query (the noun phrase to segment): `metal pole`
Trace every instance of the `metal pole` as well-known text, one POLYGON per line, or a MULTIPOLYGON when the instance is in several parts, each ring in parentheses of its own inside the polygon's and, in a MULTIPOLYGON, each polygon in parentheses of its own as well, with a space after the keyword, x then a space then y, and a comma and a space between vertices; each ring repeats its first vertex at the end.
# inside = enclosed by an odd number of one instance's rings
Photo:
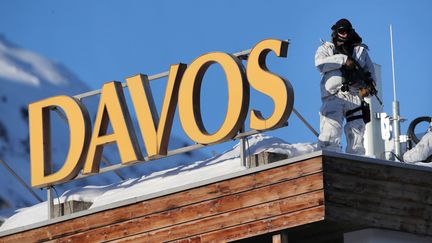
MULTIPOLYGON (((53 219, 54 217, 54 204, 53 191, 52 187, 48 187, 47 190, 47 196, 48 212, 48 217, 49 219, 53 219)), ((59 207, 61 206, 59 205, 58 205, 59 207)))
POLYGON ((25 182, 21 177, 17 175, 11 167, 9 167, 7 163, 0 159, 0 162, 13 176, 27 189, 39 202, 43 202, 43 200, 33 191, 31 187, 26 184, 25 182))
POLYGON ((293 110, 293 111, 298 118, 307 126, 312 133, 317 137, 319 136, 319 134, 307 121, 294 107, 293 110))
MULTIPOLYGON (((241 137, 240 140, 240 157, 241 165, 247 168, 248 168, 245 154, 245 137, 241 137)), ((240 134, 244 132, 244 125, 243 125, 240 130, 240 134)))
POLYGON ((393 90, 394 100, 392 104, 393 116, 393 129, 394 145, 394 149, 396 157, 395 160, 399 160, 397 159, 400 158, 401 154, 400 139, 400 125, 399 106, 399 102, 397 101, 396 92, 395 68, 394 63, 394 53, 393 42, 392 25, 390 25, 390 34, 392 65, 393 90))
MULTIPOLYGON (((207 146, 208 145, 200 144, 194 144, 192 145, 168 151, 167 155, 165 156, 156 156, 151 159, 147 157, 146 156, 143 160, 137 161, 133 162, 135 163, 121 164, 115 164, 106 167, 100 168, 99 174, 105 173, 120 169, 139 164, 144 163, 148 161, 167 157, 176 155, 202 148, 207 146)), ((260 133, 260 131, 255 130, 251 130, 249 131, 237 134, 234 138, 231 138, 234 140, 239 139, 243 137, 250 136, 260 133)), ((94 176, 91 174, 80 174, 73 180, 82 179, 90 176, 94 176)))
MULTIPOLYGON (((398 157, 402 156, 401 155, 400 136, 400 127, 399 108, 399 102, 395 100, 392 104, 393 112, 393 121, 394 141, 394 147, 395 155, 398 157)), ((398 160, 398 158, 395 158, 395 160, 398 160)))
POLYGON ((396 86, 395 73, 394 56, 393 38, 392 30, 392 26, 390 23, 390 39, 391 49, 392 67, 392 72, 393 90, 394 99, 395 101, 397 100, 396 93, 396 86))
MULTIPOLYGON (((106 166, 112 166, 112 165, 105 156, 102 156, 101 160, 105 165, 106 166)), ((120 173, 121 172, 116 171, 112 171, 122 180, 125 180, 125 176, 124 178, 120 173)))

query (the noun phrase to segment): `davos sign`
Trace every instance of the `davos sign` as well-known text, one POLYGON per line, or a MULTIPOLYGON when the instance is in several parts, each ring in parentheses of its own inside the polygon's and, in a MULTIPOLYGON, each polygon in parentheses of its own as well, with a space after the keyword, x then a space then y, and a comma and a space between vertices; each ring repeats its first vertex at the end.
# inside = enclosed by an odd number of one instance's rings
MULTIPOLYGON (((268 70, 266 60, 268 53, 273 52, 279 57, 287 57, 288 41, 268 39, 257 43, 249 55, 246 68, 237 56, 221 52, 211 52, 198 57, 189 65, 180 63, 171 65, 160 116, 157 111, 151 92, 148 77, 142 74, 125 79, 129 90, 133 108, 138 120, 148 159, 160 158, 167 155, 168 145, 175 111, 177 107, 181 124, 185 132, 194 142, 205 145, 219 143, 232 139, 238 132, 244 123, 249 111, 249 100, 250 86, 271 98, 274 105, 270 117, 264 117, 259 110, 251 109, 249 127, 254 130, 262 131, 276 128, 284 125, 293 110, 294 94, 293 89, 289 81, 268 70), (206 130, 201 117, 200 92, 202 81, 206 71, 212 64, 218 64, 224 70, 228 89, 228 101, 225 119, 216 132, 209 134, 206 130)), ((44 187, 69 181, 76 177, 82 169, 82 175, 95 174, 99 172, 101 158, 104 146, 113 143, 117 145, 121 161, 124 165, 144 160, 144 156, 139 146, 125 99, 122 84, 116 81, 111 81, 102 86, 96 118, 92 127, 88 110, 78 98, 66 96, 56 96, 29 104, 30 153, 31 163, 31 183, 33 187, 44 187), (68 153, 62 167, 55 172, 51 171, 50 130, 50 111, 54 108, 62 109, 68 123, 70 135, 68 153), (108 124, 112 126, 112 133, 108 133, 108 124)))

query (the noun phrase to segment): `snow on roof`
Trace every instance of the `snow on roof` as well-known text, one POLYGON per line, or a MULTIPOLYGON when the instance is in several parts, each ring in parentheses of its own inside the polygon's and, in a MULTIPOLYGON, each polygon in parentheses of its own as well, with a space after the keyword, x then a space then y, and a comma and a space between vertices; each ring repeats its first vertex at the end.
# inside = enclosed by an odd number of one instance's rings
MULTIPOLYGON (((148 195, 157 192, 201 181, 239 171, 246 169, 241 165, 239 143, 231 149, 217 156, 204 160, 187 163, 184 163, 176 167, 154 172, 145 176, 138 178, 133 178, 106 186, 87 186, 66 191, 60 198, 55 198, 54 203, 74 200, 92 202, 91 209, 96 209, 103 206, 117 202, 148 195)), ((311 153, 316 150, 316 144, 304 143, 290 144, 281 139, 262 134, 258 134, 249 137, 246 144, 248 148, 247 153, 251 155, 265 151, 286 154, 290 158, 305 154, 311 153)), ((48 220, 48 215, 47 202, 42 202, 31 207, 19 209, 14 215, 7 219, 1 227, 0 231, 3 231, 48 220)))
MULTIPOLYGON (((91 208, 94 212, 113 204, 139 198, 146 196, 152 197, 155 193, 184 186, 241 171, 246 168, 241 165, 239 143, 231 149, 219 155, 203 160, 185 163, 181 163, 176 167, 160 170, 160 167, 155 163, 153 172, 141 177, 128 179, 117 183, 103 186, 95 186, 91 185, 66 191, 58 198, 53 199, 55 204, 62 202, 75 200, 88 202, 92 203, 91 208)), ((311 153, 317 150, 317 144, 305 143, 290 144, 279 138, 272 137, 264 134, 256 134, 248 138, 247 145, 247 152, 249 155, 261 153, 265 151, 286 154, 291 158, 311 153)), ((48 220, 48 215, 47 202, 42 202, 31 207, 19 209, 14 215, 7 219, 0 228, 0 232, 14 229, 48 220)), ((424 163, 418 162, 412 164, 423 166, 432 167, 432 163, 424 163)))

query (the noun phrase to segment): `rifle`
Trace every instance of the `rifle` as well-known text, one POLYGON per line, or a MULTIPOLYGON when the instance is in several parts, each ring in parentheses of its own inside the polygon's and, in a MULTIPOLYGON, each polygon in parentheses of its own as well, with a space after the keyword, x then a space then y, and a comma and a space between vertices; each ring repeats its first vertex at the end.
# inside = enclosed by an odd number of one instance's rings
POLYGON ((377 100, 380 104, 382 107, 383 103, 377 94, 378 92, 376 88, 376 83, 372 76, 370 72, 365 70, 361 66, 355 59, 350 57, 350 56, 343 46, 341 50, 337 50, 346 55, 352 60, 354 64, 354 68, 350 69, 349 69, 344 66, 341 69, 343 75, 345 79, 343 83, 342 82, 343 85, 341 89, 343 91, 348 91, 349 89, 349 85, 351 85, 358 82, 362 82, 365 87, 370 95, 375 96, 377 100))
POLYGON ((381 100, 378 96, 378 90, 376 89, 376 85, 375 81, 372 77, 372 75, 369 71, 365 71, 356 60, 352 59, 350 60, 352 60, 354 64, 354 68, 352 69, 347 69, 346 67, 342 68, 342 72, 344 77, 345 77, 345 81, 342 84, 342 91, 346 91, 349 89, 348 86, 354 84, 358 82, 362 82, 365 87, 368 91, 366 96, 370 95, 375 96, 378 101, 382 106, 383 104, 381 100))

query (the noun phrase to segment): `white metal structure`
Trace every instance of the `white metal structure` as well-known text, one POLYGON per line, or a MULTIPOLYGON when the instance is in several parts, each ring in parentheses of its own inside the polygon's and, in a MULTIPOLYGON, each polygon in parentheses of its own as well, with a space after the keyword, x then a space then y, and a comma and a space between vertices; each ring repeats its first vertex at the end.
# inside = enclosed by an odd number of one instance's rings
MULTIPOLYGON (((377 99, 373 96, 364 98, 366 102, 369 103, 371 112, 371 120, 366 126, 364 138, 364 144, 366 152, 366 156, 374 157, 381 159, 385 159, 385 145, 381 135, 381 120, 379 114, 383 113, 383 106, 378 103, 377 99)), ((375 73, 376 77, 376 89, 378 90, 377 97, 378 95, 381 101, 383 98, 381 72, 381 66, 377 64, 374 64, 375 73)))

